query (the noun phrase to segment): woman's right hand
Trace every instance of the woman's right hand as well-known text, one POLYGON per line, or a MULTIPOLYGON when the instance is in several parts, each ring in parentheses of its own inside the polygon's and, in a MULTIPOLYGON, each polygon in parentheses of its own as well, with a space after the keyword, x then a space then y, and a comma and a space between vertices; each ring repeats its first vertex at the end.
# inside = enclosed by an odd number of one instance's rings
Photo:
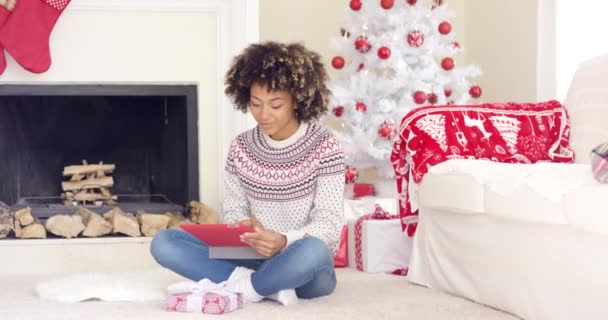
POLYGON ((238 222, 237 224, 242 224, 254 229, 257 227, 257 228, 261 227, 263 228, 262 224, 256 219, 254 218, 250 218, 252 219, 245 219, 238 222))

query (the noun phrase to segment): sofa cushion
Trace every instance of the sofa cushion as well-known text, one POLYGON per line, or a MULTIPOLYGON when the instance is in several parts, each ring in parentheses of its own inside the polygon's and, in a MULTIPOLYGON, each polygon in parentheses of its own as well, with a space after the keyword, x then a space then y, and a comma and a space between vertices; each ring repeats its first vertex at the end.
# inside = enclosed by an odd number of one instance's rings
POLYGON ((564 104, 570 116, 570 125, 571 129, 570 138, 570 143, 576 155, 575 163, 589 163, 590 159, 589 157, 591 149, 597 145, 608 140, 608 127, 605 120, 608 119, 608 86, 605 79, 608 72, 608 55, 604 55, 588 61, 582 64, 576 72, 572 81, 564 104))
POLYGON ((608 217, 605 213, 603 201, 608 195, 608 185, 596 182, 588 164, 573 164, 539 163, 528 165, 502 163, 480 160, 451 160, 430 168, 417 190, 419 207, 437 209, 458 214, 486 214, 508 219, 544 223, 576 225, 594 231, 608 232, 608 217))

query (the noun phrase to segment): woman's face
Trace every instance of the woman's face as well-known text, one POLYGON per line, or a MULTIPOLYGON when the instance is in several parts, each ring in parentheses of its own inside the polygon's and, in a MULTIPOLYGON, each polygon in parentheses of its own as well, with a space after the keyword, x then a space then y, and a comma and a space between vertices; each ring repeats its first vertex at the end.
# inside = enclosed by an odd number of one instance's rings
POLYGON ((254 83, 250 89, 250 110, 254 118, 258 124, 261 130, 275 140, 284 140, 296 132, 299 126, 299 121, 297 120, 295 110, 296 106, 293 97, 288 91, 282 90, 269 91, 265 85, 254 83))

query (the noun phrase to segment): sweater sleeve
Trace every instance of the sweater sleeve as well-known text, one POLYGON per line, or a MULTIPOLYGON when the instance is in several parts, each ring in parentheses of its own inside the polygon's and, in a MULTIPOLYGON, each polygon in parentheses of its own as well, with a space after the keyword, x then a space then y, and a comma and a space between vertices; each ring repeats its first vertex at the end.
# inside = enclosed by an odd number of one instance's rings
POLYGON ((339 241, 341 230, 344 224, 343 202, 344 192, 344 156, 338 140, 331 134, 325 144, 326 150, 321 157, 317 171, 317 180, 313 206, 309 214, 308 224, 298 230, 294 230, 283 233, 287 239, 287 247, 297 240, 309 236, 313 236, 322 240, 332 249, 336 248, 339 241), (328 145, 333 147, 326 148, 328 145))
POLYGON ((231 146, 226 162, 224 177, 224 198, 222 204, 222 211, 223 215, 222 222, 226 224, 234 224, 240 221, 251 217, 249 203, 247 199, 246 194, 242 187, 234 161, 234 156, 237 151, 237 145, 235 140, 231 146))

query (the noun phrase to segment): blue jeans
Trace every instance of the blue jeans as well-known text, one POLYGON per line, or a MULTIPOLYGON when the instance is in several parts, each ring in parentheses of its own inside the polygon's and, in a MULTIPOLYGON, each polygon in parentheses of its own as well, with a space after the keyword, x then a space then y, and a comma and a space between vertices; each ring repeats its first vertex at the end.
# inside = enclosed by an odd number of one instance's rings
POLYGON ((271 295, 281 290, 295 288, 297 297, 307 299, 328 295, 336 288, 336 278, 333 266, 333 257, 327 245, 319 239, 314 237, 308 237, 298 240, 282 251, 267 260, 255 260, 251 259, 235 260, 210 259, 208 255, 208 245, 183 230, 163 230, 156 235, 152 241, 150 250, 152 255, 160 265, 194 281, 198 281, 205 278, 217 283, 227 280, 236 267, 240 266, 256 270, 252 275, 252 285, 256 292, 263 296, 271 295))

